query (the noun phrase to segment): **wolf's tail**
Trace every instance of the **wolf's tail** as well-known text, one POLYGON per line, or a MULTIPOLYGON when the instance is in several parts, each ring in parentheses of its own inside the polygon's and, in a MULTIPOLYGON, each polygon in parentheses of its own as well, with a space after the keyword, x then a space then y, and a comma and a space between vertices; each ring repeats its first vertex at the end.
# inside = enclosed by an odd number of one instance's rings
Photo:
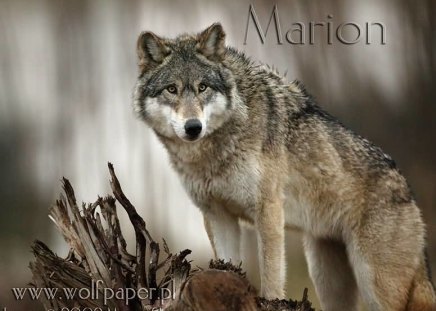
POLYGON ((419 268, 415 276, 410 293, 409 294, 409 299, 406 311, 436 311, 436 297, 435 288, 432 283, 430 269, 427 259, 427 255, 424 254, 419 268))

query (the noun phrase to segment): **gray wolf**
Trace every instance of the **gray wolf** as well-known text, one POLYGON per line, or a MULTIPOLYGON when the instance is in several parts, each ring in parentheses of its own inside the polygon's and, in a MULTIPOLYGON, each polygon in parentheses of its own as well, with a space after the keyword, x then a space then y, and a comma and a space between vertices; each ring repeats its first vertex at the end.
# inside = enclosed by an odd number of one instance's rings
POLYGON ((221 24, 215 24, 198 34, 180 36, 174 39, 162 38, 151 32, 143 32, 138 39, 139 75, 135 89, 133 103, 135 112, 156 134, 167 150, 172 164, 188 194, 204 215, 204 224, 216 257, 240 261, 240 219, 253 224, 257 234, 262 295, 268 298, 283 298, 285 278, 285 228, 296 228, 304 232, 304 247, 310 274, 324 311, 356 310, 359 293, 369 310, 435 310, 435 294, 425 262, 425 227, 420 213, 406 181, 391 158, 379 148, 347 128, 319 107, 300 82, 289 83, 275 72, 255 63, 242 53, 225 45, 225 34, 221 24))

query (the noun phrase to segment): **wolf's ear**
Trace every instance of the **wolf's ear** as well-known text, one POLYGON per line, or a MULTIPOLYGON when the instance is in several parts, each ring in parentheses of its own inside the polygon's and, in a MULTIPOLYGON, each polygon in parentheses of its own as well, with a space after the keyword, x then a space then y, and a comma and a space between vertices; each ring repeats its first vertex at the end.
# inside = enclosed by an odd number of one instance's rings
POLYGON ((139 37, 137 43, 137 51, 139 59, 139 65, 142 70, 148 70, 151 66, 159 64, 170 54, 170 49, 165 45, 164 40, 160 38, 152 32, 143 32, 139 37))
POLYGON ((214 23, 209 27, 198 35, 197 51, 198 51, 211 60, 220 60, 223 58, 225 51, 225 33, 220 23, 214 23))

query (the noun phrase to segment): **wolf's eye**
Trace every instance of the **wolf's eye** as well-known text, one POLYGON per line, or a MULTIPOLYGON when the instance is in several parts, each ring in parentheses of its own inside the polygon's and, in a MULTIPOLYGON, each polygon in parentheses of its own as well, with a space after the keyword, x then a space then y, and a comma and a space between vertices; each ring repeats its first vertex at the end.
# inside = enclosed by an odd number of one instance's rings
POLYGON ((201 83, 198 85, 198 91, 201 92, 205 91, 207 88, 207 86, 205 84, 201 83))
POLYGON ((177 88, 173 85, 171 85, 167 87, 167 91, 172 94, 173 94, 177 93, 177 88))

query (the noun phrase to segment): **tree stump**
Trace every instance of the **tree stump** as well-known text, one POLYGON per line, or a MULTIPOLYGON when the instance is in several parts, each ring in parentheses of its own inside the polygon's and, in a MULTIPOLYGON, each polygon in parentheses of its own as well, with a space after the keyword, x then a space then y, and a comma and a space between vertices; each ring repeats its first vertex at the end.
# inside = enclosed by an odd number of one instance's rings
POLYGON ((109 162, 110 181, 113 194, 102 198, 91 204, 82 204, 80 209, 77 203, 73 188, 67 179, 63 178, 63 188, 65 192, 49 211, 50 216, 70 247, 69 255, 65 258, 58 257, 42 241, 35 241, 32 247, 36 259, 30 265, 33 276, 32 287, 50 289, 51 295, 41 295, 40 300, 46 310, 61 310, 67 308, 77 310, 116 310, 129 311, 162 310, 174 311, 235 310, 249 311, 254 310, 272 310, 313 311, 305 289, 302 301, 276 300, 269 301, 258 297, 255 289, 248 281, 240 267, 221 260, 211 260, 208 270, 192 269, 187 257, 192 251, 186 249, 176 254, 171 253, 165 241, 162 242, 164 258, 160 258, 162 245, 155 241, 147 230, 145 222, 125 195, 115 174, 113 166, 109 162), (130 254, 127 250, 127 243, 122 234, 117 214, 117 201, 127 213, 135 232, 136 254, 130 254))

